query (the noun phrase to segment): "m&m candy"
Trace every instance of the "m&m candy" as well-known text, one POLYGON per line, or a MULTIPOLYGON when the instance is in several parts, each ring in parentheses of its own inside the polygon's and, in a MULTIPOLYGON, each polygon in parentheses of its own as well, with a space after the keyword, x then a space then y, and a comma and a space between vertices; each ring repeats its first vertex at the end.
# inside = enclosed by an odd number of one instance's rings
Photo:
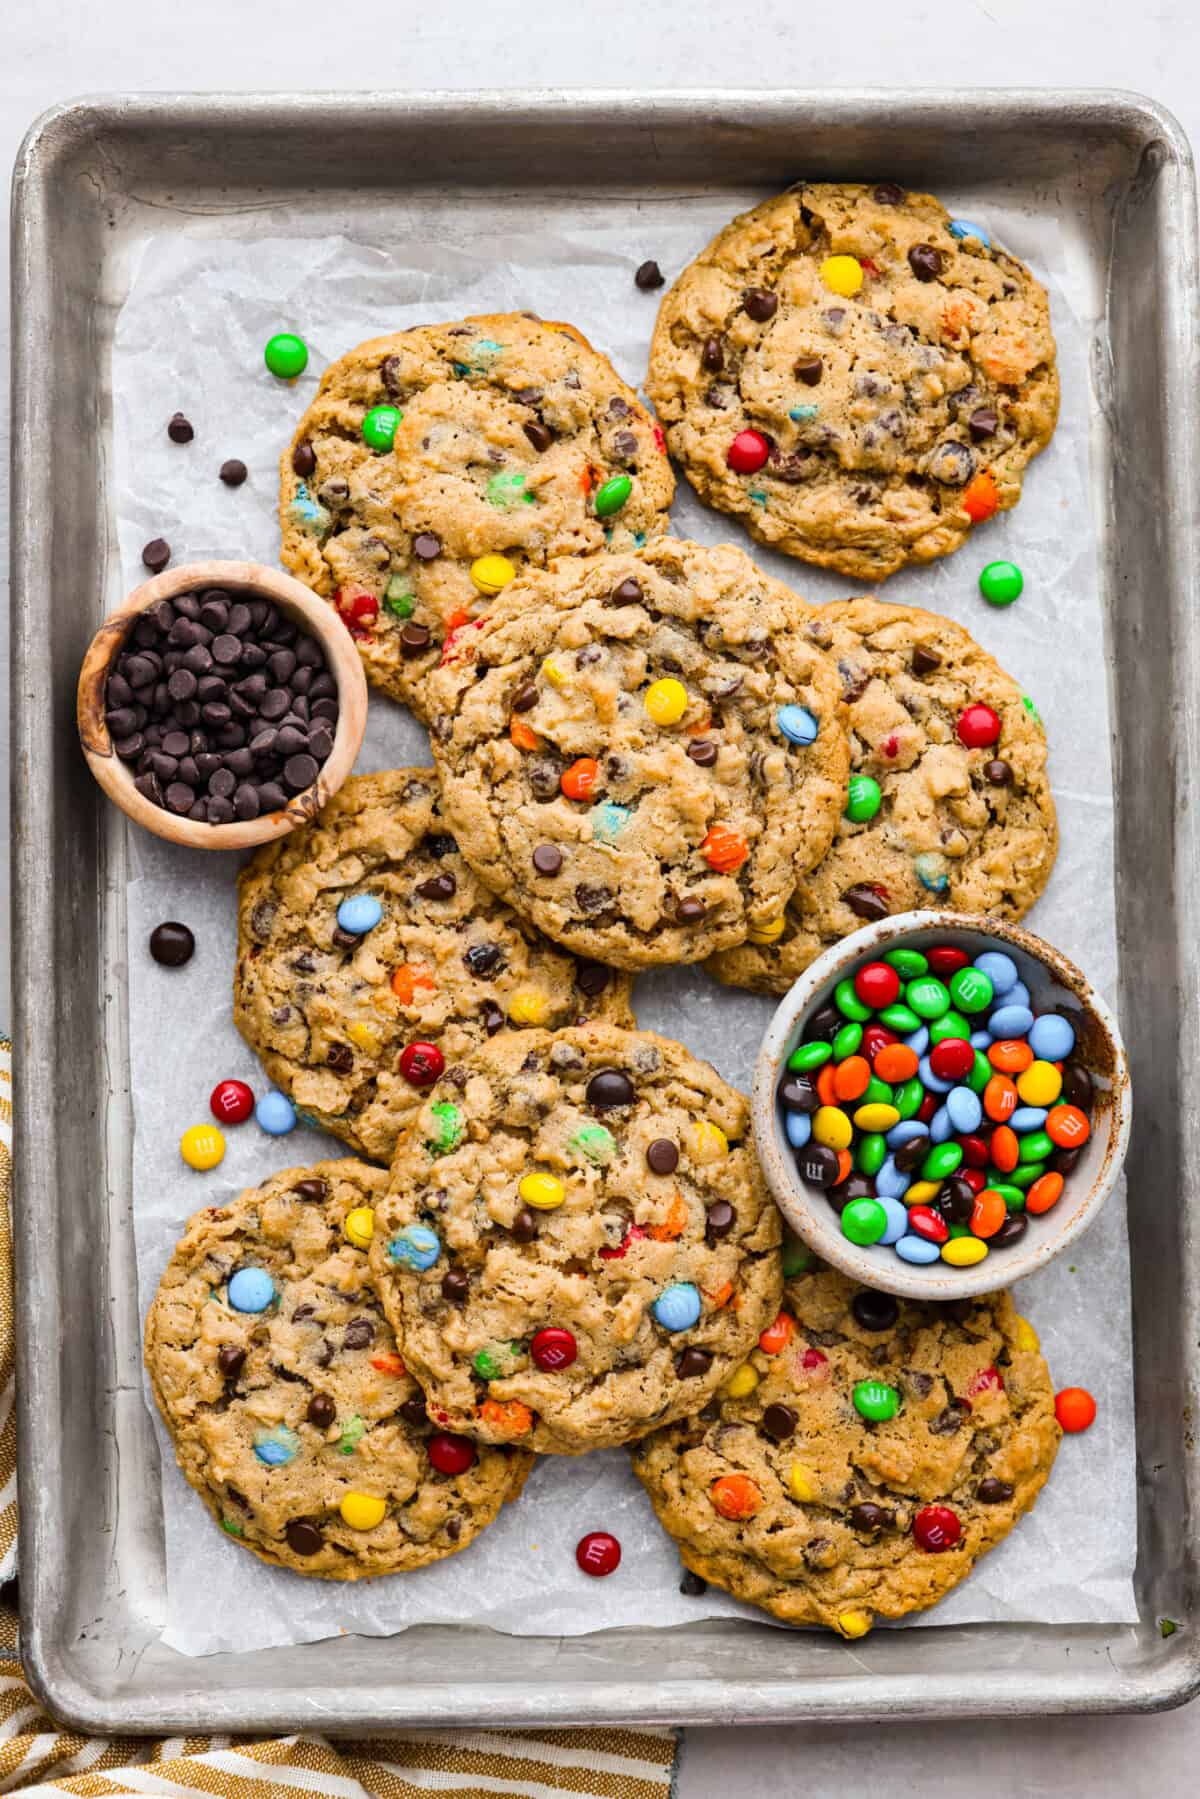
POLYGON ((203 1124, 189 1127, 183 1134, 180 1141, 180 1153, 185 1163, 195 1171, 206 1172, 214 1168, 222 1161, 225 1151, 225 1141, 221 1131, 214 1126, 203 1124))
POLYGON ((308 363, 308 348, 300 337, 291 333, 277 333, 268 340, 264 350, 264 360, 270 373, 280 379, 293 379, 302 374, 308 363))
POLYGON ((254 1107, 254 1097, 251 1088, 244 1082, 234 1079, 220 1081, 214 1088, 210 1096, 210 1109, 216 1119, 225 1124, 238 1124, 248 1119, 254 1107))
POLYGON ((1076 1157, 1091 1136, 1095 1083, 1075 1054, 1076 1030, 1070 1018, 1042 998, 1035 1003, 1011 955, 988 949, 973 957, 959 944, 934 942, 922 951, 903 945, 861 960, 803 1023, 777 1086, 780 1125, 804 1184, 825 1191, 846 1240, 863 1249, 891 1249, 904 1263, 968 1269, 1021 1240, 1030 1223, 1058 1204, 1076 1157))
POLYGON ((611 1574, 618 1568, 621 1558, 621 1545, 617 1538, 608 1532, 596 1531, 587 1533, 577 1544, 575 1554, 577 1565, 583 1573, 593 1577, 603 1577, 611 1574))
POLYGON ((294 1129, 297 1121, 296 1111, 290 1100, 281 1093, 271 1090, 258 1101, 255 1110, 256 1121, 263 1130, 271 1135, 284 1135, 294 1129))

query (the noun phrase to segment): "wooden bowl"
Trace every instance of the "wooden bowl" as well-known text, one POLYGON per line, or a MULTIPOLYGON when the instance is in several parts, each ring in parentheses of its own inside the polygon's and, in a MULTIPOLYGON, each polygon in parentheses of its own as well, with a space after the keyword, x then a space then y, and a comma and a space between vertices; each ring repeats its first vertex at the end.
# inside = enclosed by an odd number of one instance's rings
POLYGON ((314 816, 339 789, 357 758, 366 723, 367 691, 361 660, 351 635, 332 607, 291 576, 259 564, 227 561, 203 561, 168 570, 139 585, 101 626, 84 657, 77 689, 77 725, 87 765, 107 795, 135 822, 164 839, 194 848, 227 850, 253 847, 277 838, 314 816), (138 614, 162 600, 209 587, 269 600, 321 645, 338 690, 339 713, 332 750, 313 784, 290 800, 286 808, 248 820, 216 825, 181 817, 153 804, 135 788, 132 768, 116 756, 106 721, 105 691, 110 668, 138 614))

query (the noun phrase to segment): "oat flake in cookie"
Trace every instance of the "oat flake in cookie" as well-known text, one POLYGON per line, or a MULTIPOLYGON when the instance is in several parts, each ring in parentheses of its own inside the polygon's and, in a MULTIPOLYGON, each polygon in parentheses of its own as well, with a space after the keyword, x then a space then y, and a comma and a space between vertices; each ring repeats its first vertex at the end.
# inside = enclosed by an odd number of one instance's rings
POLYGON ((573 1454, 630 1441, 660 1423, 701 1408, 776 1315, 781 1291, 779 1218, 761 1179, 751 1144, 747 1102, 680 1045, 657 1036, 597 1025, 556 1033, 508 1034, 480 1051, 463 1086, 445 1079, 432 1093, 393 1165, 388 1193, 378 1201, 372 1264, 378 1288, 401 1339, 401 1352, 426 1390, 430 1414, 439 1425, 493 1443, 517 1442, 539 1451, 573 1454))
POLYGON ((836 671, 806 631, 813 612, 790 589, 761 573, 741 550, 665 538, 638 552, 566 561, 513 585, 487 621, 430 681, 431 739, 443 779, 444 805, 465 855, 483 879, 559 943, 626 968, 688 962, 759 933, 778 934, 783 907, 798 877, 826 852, 844 804, 848 754, 836 671))
POLYGON ((362 344, 329 367, 281 462, 281 554, 284 565, 333 603, 357 640, 369 680, 423 715, 425 679, 452 633, 469 629, 512 575, 555 556, 629 548, 665 530, 674 483, 659 430, 634 392, 575 328, 517 313, 414 328, 362 344))
POLYGON ((553 1028, 597 1016, 632 1024, 628 979, 592 960, 577 960, 547 941, 480 883, 462 858, 439 810, 437 776, 431 768, 409 768, 351 778, 312 823, 259 850, 240 877, 238 957, 234 986, 234 1020, 272 1079, 303 1112, 368 1156, 386 1162, 433 1080, 503 1028, 531 1025, 553 1028))
POLYGON ((525 1453, 453 1443, 454 1454, 425 1414, 420 1389, 406 1372, 372 1283, 365 1246, 387 1174, 360 1162, 343 1160, 283 1171, 231 1203, 195 1214, 171 1258, 146 1321, 145 1354, 153 1389, 183 1472, 229 1536, 269 1562, 309 1574, 347 1580, 417 1568, 463 1549, 521 1489, 533 1461, 525 1453))
POLYGON ((1059 387, 1046 292, 1020 261, 954 222, 936 199, 888 185, 801 185, 733 220, 673 285, 663 301, 653 341, 647 387, 667 432, 669 447, 704 500, 743 519, 752 534, 772 546, 859 579, 878 580, 909 562, 926 562, 958 548, 978 521, 1018 503, 1026 463, 1049 442, 1057 419, 1059 387))
POLYGON ((1060 1439, 1049 1374, 1030 1326, 1018 1316, 1006 1291, 946 1304, 903 1301, 861 1287, 835 1272, 817 1270, 790 1280, 783 1301, 792 1329, 774 1355, 756 1348, 734 1388, 696 1417, 650 1436, 634 1451, 634 1467, 689 1570, 792 1624, 823 1624, 850 1638, 864 1635, 875 1617, 897 1618, 935 1603, 967 1576, 980 1556, 1004 1538, 1035 1500, 1049 1473, 1060 1439))
POLYGON ((826 947, 876 918, 931 905, 1018 921, 1043 891, 1054 864, 1058 840, 1056 813, 1048 779, 1046 735, 1019 687, 959 624, 918 609, 859 599, 826 605, 809 627, 836 663, 849 713, 852 800, 859 817, 842 816, 834 844, 815 869, 801 877, 787 907, 783 931, 772 944, 747 944, 713 957, 709 970, 726 982, 781 994, 826 947), (970 708, 990 711, 999 727, 995 741, 972 748, 963 742, 958 726, 970 708))

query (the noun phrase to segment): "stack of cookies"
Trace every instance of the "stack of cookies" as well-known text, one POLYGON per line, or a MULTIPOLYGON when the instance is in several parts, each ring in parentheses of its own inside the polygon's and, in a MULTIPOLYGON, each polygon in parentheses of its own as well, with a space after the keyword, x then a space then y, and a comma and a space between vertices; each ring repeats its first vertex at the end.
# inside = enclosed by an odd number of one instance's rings
POLYGON ((147 1322, 147 1364, 184 1471, 229 1534, 270 1562, 335 1579, 401 1572, 463 1549, 521 1487, 534 1457, 633 1444, 635 1469, 690 1570, 792 1622, 819 1622, 850 1636, 940 1598, 1034 1501, 1059 1440, 1046 1365, 1006 1295, 934 1308, 855 1289, 784 1237, 756 1160, 745 1099, 681 1044, 636 1028, 630 978, 642 969, 703 962, 720 981, 778 994, 826 947, 867 920, 927 903, 1018 919, 1046 884, 1057 844, 1043 730, 1018 685, 953 621, 865 597, 812 607, 733 544, 711 549, 668 535, 669 446, 700 493, 767 543, 862 579, 954 550, 988 512, 1017 502, 1024 465, 1052 433, 1058 394, 1045 294, 1023 266, 924 196, 884 187, 800 187, 733 222, 681 277, 662 302, 647 382, 666 430, 577 330, 519 313, 411 329, 364 344, 328 369, 281 462, 283 561, 339 611, 377 688, 428 723, 434 765, 353 777, 317 819, 259 851, 241 874, 234 1018, 276 1086, 356 1158, 276 1174, 233 1204, 197 1214, 175 1252, 147 1322), (872 1420, 850 1395, 874 1378, 902 1397, 895 1416, 872 1420), (1001 730, 984 746, 959 729, 968 707, 990 708, 1001 730))

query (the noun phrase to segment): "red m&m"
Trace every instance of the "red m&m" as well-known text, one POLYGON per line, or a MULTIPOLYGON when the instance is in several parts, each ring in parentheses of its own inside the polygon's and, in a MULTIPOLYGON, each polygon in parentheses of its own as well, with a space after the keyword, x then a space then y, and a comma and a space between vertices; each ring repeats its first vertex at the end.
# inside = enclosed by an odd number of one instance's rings
POLYGON ((467 1437, 440 1431, 429 1438, 426 1449, 430 1463, 438 1472, 452 1476, 464 1473, 474 1464, 476 1457, 476 1447, 467 1437))
POLYGON ((736 435, 728 448, 726 459, 729 467, 735 472, 743 474, 754 474, 765 465, 770 453, 770 447, 766 438, 760 433, 751 429, 745 429, 736 435))
POLYGON ((250 1087, 240 1080, 229 1079, 219 1082, 214 1088, 210 1096, 210 1109, 215 1117, 224 1124, 238 1124, 249 1118, 254 1106, 254 1096, 250 1087))
POLYGON ((949 1550, 957 1545, 962 1535, 962 1526, 957 1514, 949 1507, 935 1504, 922 1507, 915 1515, 912 1526, 913 1536, 920 1547, 928 1552, 939 1553, 949 1550))
POLYGON ((575 1551, 577 1564, 584 1573, 594 1577, 602 1577, 613 1573, 619 1565, 621 1558, 621 1546, 618 1540, 608 1532, 597 1531, 588 1533, 579 1540, 575 1551))
POLYGON ((959 717, 956 728, 958 736, 963 745, 969 749, 979 749, 987 747, 997 742, 1001 733, 1001 719, 991 707, 981 703, 976 703, 966 708, 959 717))
POLYGON ((899 974, 892 966, 880 961, 872 961, 859 968, 854 978, 854 990, 863 1004, 879 1009, 892 1005, 898 999, 901 985, 899 974))
POLYGON ((578 1353, 576 1339, 568 1329, 557 1327, 546 1327, 534 1333, 530 1346, 530 1354, 533 1361, 540 1370, 548 1372, 558 1372, 574 1363, 578 1353))
POLYGON ((445 1064, 443 1054, 435 1044, 419 1041, 407 1045, 399 1057, 399 1068, 403 1077, 410 1085, 420 1088, 432 1086, 440 1077, 444 1070, 445 1064))

